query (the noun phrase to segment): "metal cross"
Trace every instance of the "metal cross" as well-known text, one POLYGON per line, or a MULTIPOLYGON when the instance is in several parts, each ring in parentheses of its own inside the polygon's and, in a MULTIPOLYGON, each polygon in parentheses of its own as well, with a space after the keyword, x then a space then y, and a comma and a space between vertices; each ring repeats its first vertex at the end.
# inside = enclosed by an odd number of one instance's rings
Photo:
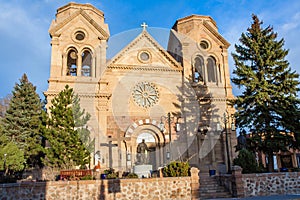
POLYGON ((145 31, 148 26, 144 21, 142 25, 141 23, 141 27, 143 27, 143 31, 145 31))

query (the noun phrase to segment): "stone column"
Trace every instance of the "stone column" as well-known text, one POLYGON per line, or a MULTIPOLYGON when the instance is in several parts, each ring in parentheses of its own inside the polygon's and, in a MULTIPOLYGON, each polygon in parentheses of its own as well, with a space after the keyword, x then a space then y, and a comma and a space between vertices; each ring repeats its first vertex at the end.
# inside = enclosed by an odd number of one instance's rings
POLYGON ((232 193, 233 197, 241 198, 245 197, 244 192, 244 187, 242 179, 242 168, 239 166, 232 166, 232 193))
POLYGON ((190 199, 194 200, 199 199, 199 193, 200 181, 199 174, 200 170, 194 167, 192 167, 191 170, 191 196, 192 198, 190 199))

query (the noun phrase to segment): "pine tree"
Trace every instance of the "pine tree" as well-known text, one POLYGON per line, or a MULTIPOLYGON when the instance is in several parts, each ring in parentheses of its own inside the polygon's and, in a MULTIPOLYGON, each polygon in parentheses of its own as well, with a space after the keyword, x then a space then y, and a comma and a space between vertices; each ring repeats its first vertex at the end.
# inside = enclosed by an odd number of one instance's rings
POLYGON ((17 148, 23 152, 26 165, 26 168, 33 167, 41 164, 40 159, 43 150, 41 144, 41 134, 40 130, 41 122, 41 114, 42 110, 39 96, 36 92, 36 88, 29 81, 25 73, 20 80, 20 83, 16 84, 12 93, 12 97, 5 115, 3 119, 3 134, 8 138, 8 142, 11 142, 15 144, 17 148))
POLYGON ((58 94, 51 102, 50 111, 50 116, 47 123, 48 125, 48 129, 45 136, 49 147, 46 152, 46 157, 45 161, 46 165, 53 167, 66 168, 64 169, 72 168, 76 166, 83 166, 89 163, 89 159, 90 153, 85 146, 81 140, 79 132, 75 126, 80 126, 84 127, 86 123, 90 118, 89 114, 84 115, 84 111, 80 111, 79 100, 74 94, 73 89, 66 85, 65 89, 58 94))
POLYGON ((8 110, 10 99, 11 101, 11 95, 7 95, 6 97, 0 99, 0 118, 3 118, 5 115, 7 108, 8 110))
POLYGON ((288 119, 299 114, 299 100, 297 96, 299 81, 298 82, 299 75, 289 67, 289 62, 284 58, 288 55, 288 50, 284 49, 284 39, 277 40, 277 35, 270 26, 262 27, 263 22, 259 20, 257 16, 253 15, 253 22, 245 34, 243 32, 239 40, 241 44, 235 46, 236 53, 232 54, 236 67, 233 73, 236 75, 231 81, 244 91, 237 97, 234 102, 237 112, 237 117, 236 121, 238 126, 242 129, 249 129, 253 134, 253 140, 259 150, 268 155, 268 167, 269 171, 274 171, 273 158, 273 153, 281 150, 286 151, 288 146, 292 143, 292 137, 287 133, 294 130, 296 125, 289 124, 288 119))
POLYGON ((75 95, 73 99, 73 115, 75 124, 75 128, 78 132, 80 136, 81 141, 82 141, 86 148, 89 152, 94 152, 95 139, 91 139, 90 136, 90 132, 87 126, 86 125, 87 123, 90 119, 91 115, 88 113, 85 114, 85 109, 81 110, 80 105, 80 100, 78 96, 79 95, 75 95))
POLYGON ((8 138, 0 131, 0 170, 4 170, 5 175, 12 175, 16 172, 22 171, 24 169, 25 165, 24 166, 25 163, 24 152, 19 149, 17 145, 13 142, 8 140, 8 138))

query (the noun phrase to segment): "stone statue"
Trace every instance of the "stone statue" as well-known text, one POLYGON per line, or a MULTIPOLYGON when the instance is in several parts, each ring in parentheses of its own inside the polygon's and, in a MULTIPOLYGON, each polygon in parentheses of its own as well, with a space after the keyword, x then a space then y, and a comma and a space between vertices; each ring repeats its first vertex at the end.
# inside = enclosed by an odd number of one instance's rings
POLYGON ((148 159, 147 156, 147 151, 150 151, 146 144, 144 139, 142 139, 142 142, 138 144, 137 149, 137 163, 140 164, 147 164, 148 161, 146 160, 148 159))
POLYGON ((241 149, 246 149, 247 144, 246 137, 245 138, 246 133, 244 131, 237 137, 237 141, 238 143, 236 147, 236 151, 243 150, 241 149))

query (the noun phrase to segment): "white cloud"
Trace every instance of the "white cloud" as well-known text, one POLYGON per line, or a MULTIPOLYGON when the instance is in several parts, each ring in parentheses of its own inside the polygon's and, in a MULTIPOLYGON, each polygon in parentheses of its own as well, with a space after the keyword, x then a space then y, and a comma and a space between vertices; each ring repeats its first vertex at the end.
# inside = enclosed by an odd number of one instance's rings
POLYGON ((47 79, 48 73, 50 46, 49 42, 50 40, 47 31, 49 25, 45 23, 44 19, 37 17, 36 13, 32 12, 29 8, 23 7, 12 2, 1 2, 0 13, 0 42, 2 46, 0 49, 0 58, 2 63, 0 66, 2 72, 0 75, 0 85, 5 85, 1 92, 6 94, 11 92, 13 86, 18 80, 24 72, 26 73, 33 84, 38 86, 38 90, 42 89, 39 87, 45 85, 47 79))
POLYGON ((289 21, 281 26, 280 30, 283 32, 293 31, 293 29, 299 28, 300 22, 300 12, 297 12, 297 14, 296 12, 292 18, 289 18, 289 21))

